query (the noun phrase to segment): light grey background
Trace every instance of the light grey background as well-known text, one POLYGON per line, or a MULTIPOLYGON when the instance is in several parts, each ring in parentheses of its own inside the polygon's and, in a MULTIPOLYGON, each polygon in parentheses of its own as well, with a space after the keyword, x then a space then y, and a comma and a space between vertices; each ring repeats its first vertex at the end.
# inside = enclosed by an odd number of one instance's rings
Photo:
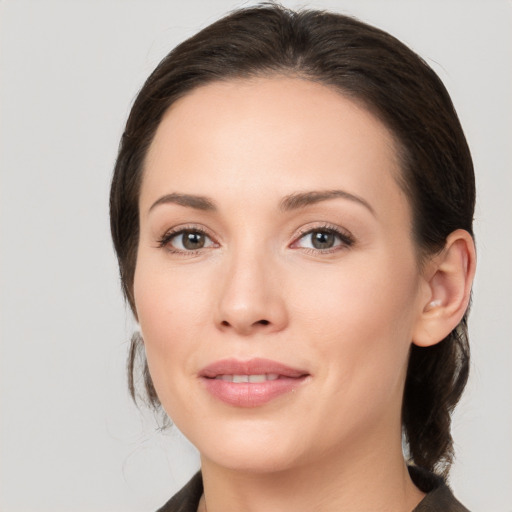
MULTIPOLYGON (((102 1, 0 1, 0 112, 1 218, 0 475, 0 509, 7 512, 132 511, 155 510, 198 468, 197 455, 176 431, 160 434, 150 413, 139 412, 131 403, 126 390, 124 364, 132 322, 122 301, 108 227, 108 187, 118 143, 131 102, 146 76, 174 45, 241 3, 227 0, 147 1, 142 0, 102 1)), ((307 4, 354 14, 393 33, 425 57, 446 83, 464 125, 476 165, 478 192, 476 223, 479 261, 472 316, 473 371, 469 388, 454 418, 457 459, 450 482, 461 500, 473 511, 512 512, 512 414, 511 409, 512 373, 512 200, 511 140, 512 100, 512 5, 510 1, 432 0, 323 0, 307 4)), ((305 4, 286 0, 285 5, 295 7, 305 4)))

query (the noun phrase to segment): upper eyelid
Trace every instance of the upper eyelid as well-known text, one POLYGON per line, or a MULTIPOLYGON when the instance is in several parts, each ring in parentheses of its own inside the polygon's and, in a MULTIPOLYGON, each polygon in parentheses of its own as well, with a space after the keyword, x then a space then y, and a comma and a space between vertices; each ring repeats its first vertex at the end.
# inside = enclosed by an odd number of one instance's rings
POLYGON ((214 236, 211 231, 206 227, 194 224, 180 224, 165 231, 162 237, 176 235, 188 231, 196 231, 204 234, 214 239, 214 236))
MULTIPOLYGON (((216 244, 218 244, 218 242, 208 229, 202 226, 184 224, 176 226, 165 231, 163 235, 157 238, 158 246, 163 247, 170 243, 173 238, 178 236, 183 233, 188 231, 193 232, 195 231, 205 235, 216 244)), ((186 252, 192 252, 191 250, 186 252)))
POLYGON ((300 229, 295 237, 296 240, 308 234, 315 232, 324 230, 325 231, 329 231, 337 234, 345 238, 349 238, 354 241, 354 237, 350 231, 341 227, 336 225, 331 225, 330 223, 326 223, 320 225, 312 226, 305 228, 300 228, 300 229))

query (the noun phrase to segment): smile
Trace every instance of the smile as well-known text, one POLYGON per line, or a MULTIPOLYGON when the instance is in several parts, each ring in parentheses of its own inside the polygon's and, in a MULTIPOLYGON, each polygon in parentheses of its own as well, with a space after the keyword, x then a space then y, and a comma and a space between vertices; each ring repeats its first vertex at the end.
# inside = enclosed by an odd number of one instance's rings
POLYGON ((271 373, 273 374, 267 374, 245 375, 219 375, 214 378, 218 380, 222 380, 227 382, 240 383, 259 383, 267 381, 273 381, 279 379, 279 374, 271 373))
POLYGON ((296 390, 305 382, 310 375, 307 371, 295 368, 273 361, 265 359, 254 359, 247 361, 240 361, 232 359, 218 361, 204 368, 199 374, 200 379, 206 390, 211 396, 227 404, 238 407, 256 407, 264 405, 280 396, 296 390))

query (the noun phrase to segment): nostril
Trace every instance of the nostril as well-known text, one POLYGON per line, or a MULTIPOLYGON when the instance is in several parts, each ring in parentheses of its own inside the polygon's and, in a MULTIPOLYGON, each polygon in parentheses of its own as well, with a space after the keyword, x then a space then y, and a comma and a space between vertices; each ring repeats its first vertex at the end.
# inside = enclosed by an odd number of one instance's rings
POLYGON ((262 319, 249 324, 244 324, 243 322, 239 324, 237 322, 233 323, 228 322, 230 321, 225 320, 221 321, 220 325, 223 327, 232 327, 239 328, 243 329, 243 325, 246 325, 249 329, 258 325, 266 326, 271 324, 270 320, 262 319))

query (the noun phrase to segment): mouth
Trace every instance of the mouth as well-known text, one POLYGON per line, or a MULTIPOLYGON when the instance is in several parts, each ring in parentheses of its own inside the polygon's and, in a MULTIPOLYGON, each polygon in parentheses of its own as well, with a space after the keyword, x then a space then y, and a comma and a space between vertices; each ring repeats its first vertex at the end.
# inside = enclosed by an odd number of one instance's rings
POLYGON ((276 380, 279 378, 279 374, 275 373, 270 374, 266 374, 246 375, 242 374, 238 375, 218 375, 214 378, 217 380, 222 380, 227 382, 240 383, 257 383, 276 380))
POLYGON ((218 361, 209 365, 200 371, 199 376, 205 388, 210 395, 227 404, 238 407, 257 407, 265 404, 280 396, 296 390, 306 381, 310 374, 305 370, 284 365, 275 361, 264 359, 253 359, 246 361, 240 361, 233 359, 227 359, 218 361))

